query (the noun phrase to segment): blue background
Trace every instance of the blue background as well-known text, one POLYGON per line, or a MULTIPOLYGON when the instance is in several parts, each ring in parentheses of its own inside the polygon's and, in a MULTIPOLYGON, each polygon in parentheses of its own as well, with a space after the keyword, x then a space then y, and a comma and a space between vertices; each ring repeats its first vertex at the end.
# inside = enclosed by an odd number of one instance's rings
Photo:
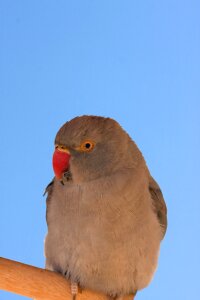
MULTIPOLYGON (((0 167, 1 200, 0 219, 0 256, 5 257, 40 267, 44 267, 43 241, 47 230, 45 219, 45 199, 42 195, 45 187, 53 176, 51 161, 55 134, 61 125, 66 121, 77 115, 90 114, 114 117, 124 127, 142 150, 152 174, 160 184, 168 206, 169 227, 166 237, 162 244, 158 270, 151 285, 136 296, 138 300, 162 299, 173 300, 199 299, 200 289, 199 269, 200 265, 200 199, 199 195, 200 141, 200 16, 200 2, 192 0, 144 1, 90 1, 86 0, 72 1, 38 1, 13 1, 0 1, 0 132, 1 144, 0 167)), ((24 299, 23 297, 0 291, 0 299, 24 299)))

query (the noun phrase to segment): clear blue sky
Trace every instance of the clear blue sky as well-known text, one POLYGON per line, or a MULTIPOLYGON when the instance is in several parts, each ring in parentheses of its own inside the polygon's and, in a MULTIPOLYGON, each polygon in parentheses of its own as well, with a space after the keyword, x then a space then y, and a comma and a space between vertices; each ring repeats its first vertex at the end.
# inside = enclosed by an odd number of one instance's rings
MULTIPOLYGON (((160 184, 168 206, 169 228, 165 239, 162 244, 158 270, 151 285, 137 295, 137 300, 178 300, 199 299, 200 289, 199 279, 200 259, 200 198, 199 194, 200 178, 199 174, 200 164, 200 2, 191 0, 145 1, 90 1, 86 0, 72 1, 52 1, 46 0, 22 1, 0 0, 0 131, 1 145, 0 166, 1 200, 0 219, 0 256, 42 267, 44 266, 43 242, 47 230, 45 218, 45 199, 42 195, 45 187, 53 176, 51 161, 54 137, 60 126, 66 121, 77 115, 92 114, 114 117, 126 129, 142 150, 152 174, 160 184)), ((0 291, 0 300, 24 299, 25 298, 0 291)))

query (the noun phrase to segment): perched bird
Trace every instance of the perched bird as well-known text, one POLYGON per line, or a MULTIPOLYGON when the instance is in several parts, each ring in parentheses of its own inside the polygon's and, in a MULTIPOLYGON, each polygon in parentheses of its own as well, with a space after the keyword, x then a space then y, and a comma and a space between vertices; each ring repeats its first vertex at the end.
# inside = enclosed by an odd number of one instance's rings
POLYGON ((45 242, 46 268, 63 274, 72 284, 72 293, 77 293, 77 286, 103 293, 113 298, 122 298, 129 295, 133 297, 137 291, 143 289, 150 283, 157 266, 160 244, 165 234, 167 226, 167 209, 159 186, 151 176, 141 152, 129 136, 114 119, 95 116, 81 116, 73 119, 62 126, 55 137, 55 151, 53 155, 53 165, 55 177, 46 190, 48 194, 47 201, 47 215, 48 232, 45 242))

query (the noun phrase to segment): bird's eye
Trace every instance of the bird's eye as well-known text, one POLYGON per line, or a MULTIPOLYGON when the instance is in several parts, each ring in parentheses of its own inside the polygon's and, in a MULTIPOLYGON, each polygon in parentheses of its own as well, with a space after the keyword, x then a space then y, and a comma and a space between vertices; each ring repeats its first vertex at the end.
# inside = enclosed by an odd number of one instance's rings
POLYGON ((84 141, 80 146, 79 150, 84 152, 88 152, 92 151, 95 145, 96 144, 92 141, 87 141, 89 140, 85 141, 84 141))

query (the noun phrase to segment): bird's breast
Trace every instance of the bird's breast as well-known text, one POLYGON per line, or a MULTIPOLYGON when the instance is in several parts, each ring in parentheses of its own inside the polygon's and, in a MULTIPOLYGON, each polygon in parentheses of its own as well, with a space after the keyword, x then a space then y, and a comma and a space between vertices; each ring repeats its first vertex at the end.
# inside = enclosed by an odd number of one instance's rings
MULTIPOLYGON (((63 274, 67 271, 70 276, 81 280, 82 285, 87 285, 89 280, 91 284, 90 288, 97 288, 98 283, 104 285, 114 279, 114 285, 119 285, 121 281, 115 280, 116 276, 128 278, 129 277, 133 279, 135 272, 144 273, 145 268, 148 275, 143 281, 140 280, 142 286, 146 285, 155 268, 157 259, 157 254, 159 246, 157 224, 148 214, 148 207, 146 225, 142 220, 141 212, 143 208, 136 202, 134 187, 132 192, 118 189, 113 189, 113 181, 108 181, 102 186, 100 182, 95 185, 90 184, 80 185, 57 186, 54 191, 48 210, 48 233, 46 243, 46 255, 61 269, 63 274), (141 264, 141 257, 147 255, 146 262, 141 264), (153 232, 153 235, 149 234, 148 230, 153 232)), ((144 194, 140 200, 143 201, 144 194)))

